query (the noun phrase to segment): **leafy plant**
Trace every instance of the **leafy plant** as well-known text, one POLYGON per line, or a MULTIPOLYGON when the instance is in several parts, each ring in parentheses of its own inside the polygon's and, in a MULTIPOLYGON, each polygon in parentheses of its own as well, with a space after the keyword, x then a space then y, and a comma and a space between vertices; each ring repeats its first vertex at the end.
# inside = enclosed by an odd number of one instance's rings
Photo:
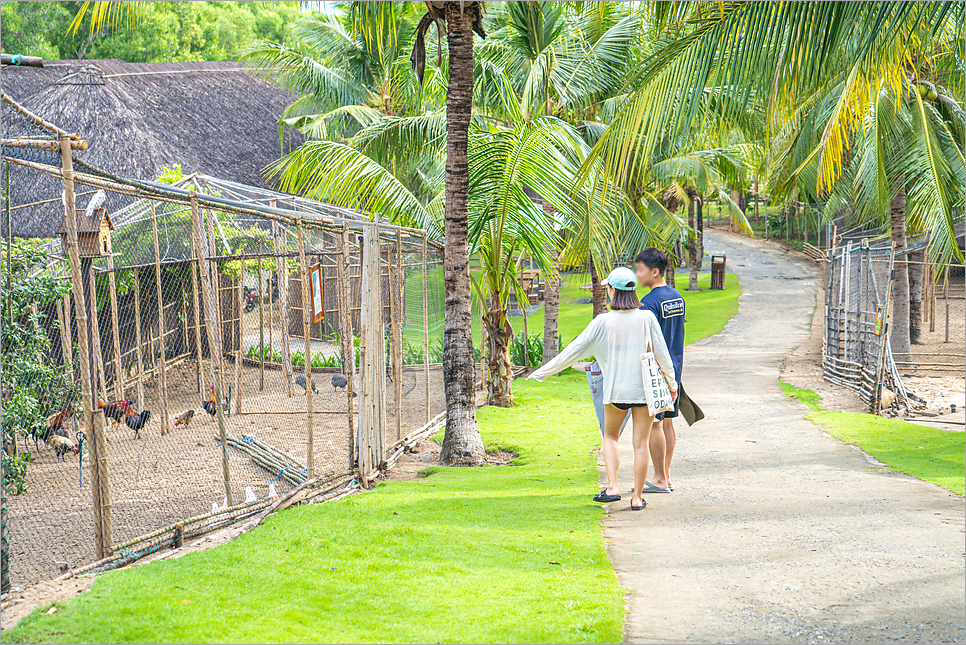
MULTIPOLYGON (((529 367, 539 366, 542 362, 543 350, 543 339, 542 335, 536 334, 529 334, 529 341, 526 346, 527 353, 529 357, 529 367)), ((521 331, 511 340, 509 349, 510 349, 511 362, 515 365, 525 365, 524 356, 525 356, 524 333, 521 331)))
POLYGON ((3 486, 18 494, 26 489, 27 465, 33 460, 30 452, 17 452, 17 437, 38 436, 47 431, 47 418, 66 408, 72 416, 75 411, 78 392, 69 364, 55 364, 51 359, 51 342, 45 330, 45 317, 42 307, 68 293, 68 284, 42 273, 33 274, 33 270, 47 262, 47 253, 29 243, 15 241, 8 258, 4 256, 0 276, 0 312, 4 319, 0 329, 0 368, 3 374, 4 386, 1 411, 3 437, 3 486), (37 305, 38 313, 31 313, 31 305, 37 305))

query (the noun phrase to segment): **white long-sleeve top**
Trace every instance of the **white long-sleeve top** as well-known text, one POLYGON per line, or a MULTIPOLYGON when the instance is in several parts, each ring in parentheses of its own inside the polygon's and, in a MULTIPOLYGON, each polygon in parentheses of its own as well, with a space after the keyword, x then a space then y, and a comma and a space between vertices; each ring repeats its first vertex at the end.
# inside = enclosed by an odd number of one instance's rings
POLYGON ((656 317, 649 311, 635 309, 631 310, 613 310, 594 318, 587 328, 556 357, 532 373, 529 378, 541 381, 571 366, 583 358, 594 356, 601 367, 603 380, 603 403, 646 403, 642 372, 641 355, 651 349, 672 392, 676 389, 673 364, 656 317), (645 324, 650 331, 651 348, 646 347, 645 324))

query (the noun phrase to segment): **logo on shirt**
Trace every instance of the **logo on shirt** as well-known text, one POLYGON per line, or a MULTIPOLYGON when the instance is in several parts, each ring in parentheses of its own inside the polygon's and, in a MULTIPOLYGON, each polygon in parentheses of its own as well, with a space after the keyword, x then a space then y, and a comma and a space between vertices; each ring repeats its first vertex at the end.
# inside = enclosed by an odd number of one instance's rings
POLYGON ((683 299, 678 298, 671 300, 664 301, 661 303, 662 309, 662 318, 665 319, 683 315, 685 306, 683 299))

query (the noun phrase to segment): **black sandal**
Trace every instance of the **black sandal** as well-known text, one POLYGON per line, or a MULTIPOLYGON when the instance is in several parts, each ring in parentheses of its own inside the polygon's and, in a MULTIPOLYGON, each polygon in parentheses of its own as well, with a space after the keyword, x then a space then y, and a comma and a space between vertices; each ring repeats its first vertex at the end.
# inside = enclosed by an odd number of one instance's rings
POLYGON ((632 504, 631 502, 630 507, 632 511, 639 511, 644 510, 644 509, 647 505, 647 501, 642 499, 642 505, 640 506, 636 506, 632 504))
POLYGON ((608 503, 621 500, 621 494, 613 495, 609 495, 606 491, 606 489, 602 489, 599 494, 598 494, 593 497, 593 501, 601 503, 608 503))

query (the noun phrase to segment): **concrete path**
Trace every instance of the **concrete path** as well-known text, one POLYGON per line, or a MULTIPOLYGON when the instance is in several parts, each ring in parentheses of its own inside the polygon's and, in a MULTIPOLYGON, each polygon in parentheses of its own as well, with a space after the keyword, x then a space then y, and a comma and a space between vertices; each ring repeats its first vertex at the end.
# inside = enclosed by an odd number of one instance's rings
MULTIPOLYGON (((832 438, 803 418, 806 408, 783 395, 777 382, 783 357, 808 336, 817 289, 810 271, 767 244, 713 232, 705 239, 708 253, 726 253, 729 266, 739 275, 743 291, 738 314, 721 334, 695 344, 686 349, 684 379, 688 392, 706 411, 707 419, 689 428, 681 421, 671 479, 677 490, 669 495, 649 495, 645 512, 629 512, 629 494, 610 508, 604 524, 609 553, 629 598, 626 638, 629 642, 964 642, 964 500, 936 486, 884 469, 863 453, 832 438)), ((621 489, 630 488, 632 455, 628 434, 622 442, 621 489)))

